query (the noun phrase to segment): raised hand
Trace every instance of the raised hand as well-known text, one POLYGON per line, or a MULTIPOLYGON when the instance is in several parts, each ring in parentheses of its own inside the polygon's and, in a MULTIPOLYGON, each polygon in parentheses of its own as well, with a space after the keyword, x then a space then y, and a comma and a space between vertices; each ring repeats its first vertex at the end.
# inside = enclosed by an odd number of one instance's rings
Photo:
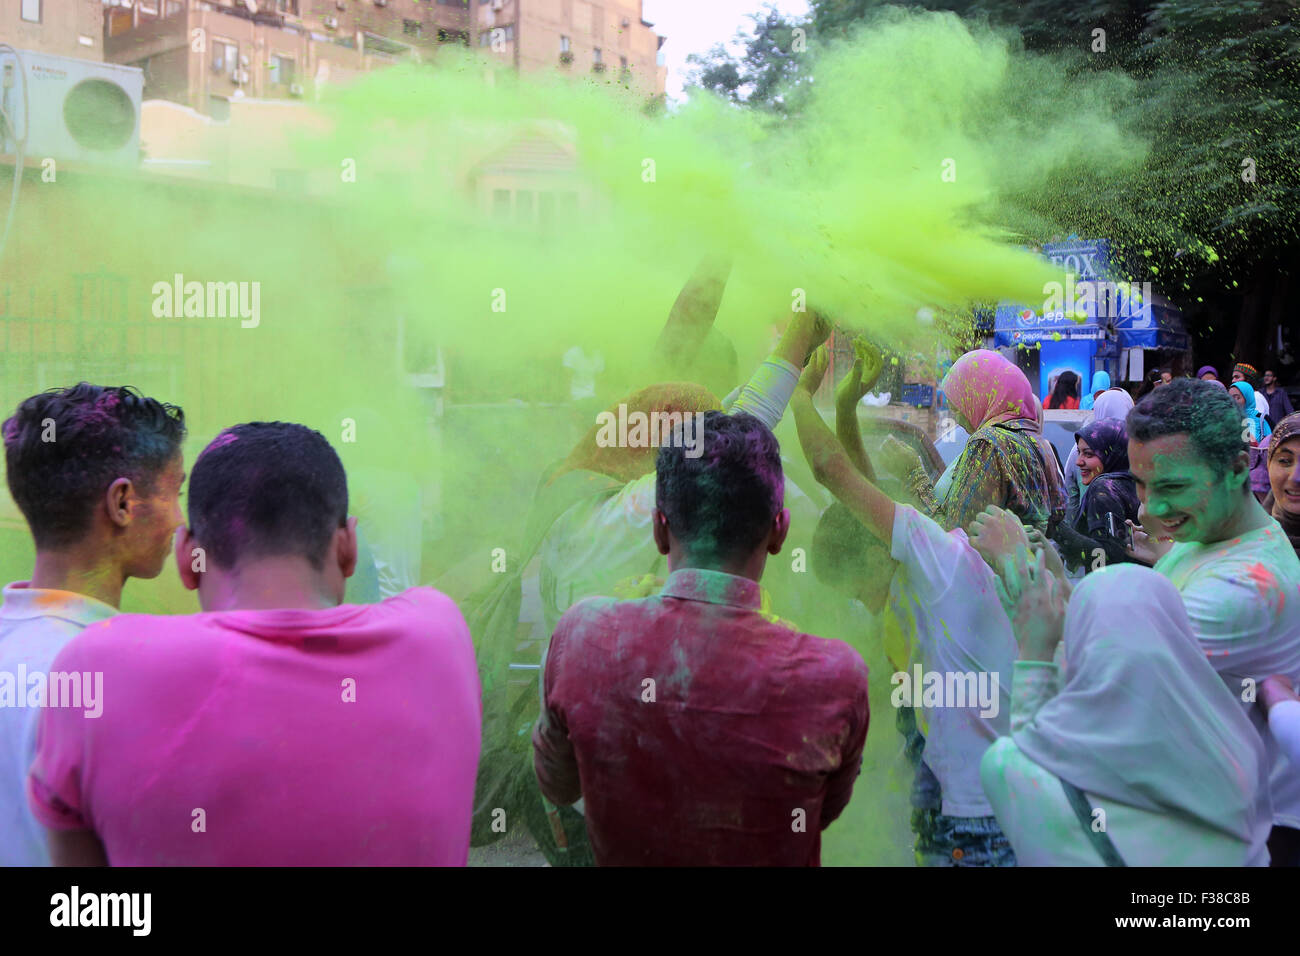
POLYGON ((804 391, 811 396, 817 391, 824 377, 829 364, 829 353, 825 345, 819 345, 809 357, 798 383, 798 388, 804 391))
POLYGON ((1029 542, 1035 554, 1040 551, 1044 552, 1047 570, 1063 582, 1068 582, 1066 569, 1056 548, 1041 530, 1033 527, 1026 529, 1029 542))
POLYGON ((889 472, 896 477, 901 478, 907 476, 914 468, 922 465, 921 458, 915 451, 892 435, 887 435, 883 442, 879 453, 877 457, 889 472))
POLYGON ((973 547, 995 571, 1002 572, 1006 564, 1022 549, 1027 553, 1032 549, 1028 534, 1017 516, 996 506, 990 505, 973 519, 968 530, 968 536, 973 547))
POLYGON ((1010 616, 1020 650, 1020 660, 1052 661, 1063 634, 1066 605, 1065 591, 1058 579, 1046 569, 1046 555, 1040 551, 1032 562, 1028 561, 1028 551, 1021 547, 1012 560, 1004 565, 998 586, 999 595, 1010 616))
POLYGON ((1173 542, 1159 521, 1147 513, 1144 505, 1139 508, 1140 527, 1127 518, 1125 523, 1132 531, 1133 546, 1124 548, 1127 555, 1152 566, 1172 548, 1173 542))
POLYGON ((863 339, 857 338, 853 343, 855 357, 849 373, 842 379, 836 390, 836 405, 838 414, 854 409, 863 397, 872 391, 883 367, 883 359, 879 351, 863 339))
POLYGON ((879 348, 863 338, 856 338, 853 343, 856 360, 862 362, 861 382, 864 394, 873 391, 883 370, 883 356, 879 348))

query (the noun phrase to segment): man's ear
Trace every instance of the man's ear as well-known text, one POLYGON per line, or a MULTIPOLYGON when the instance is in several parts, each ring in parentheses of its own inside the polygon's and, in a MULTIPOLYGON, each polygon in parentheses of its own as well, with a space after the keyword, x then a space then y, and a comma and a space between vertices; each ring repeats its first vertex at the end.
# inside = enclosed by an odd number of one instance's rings
POLYGON ((207 557, 203 549, 198 546, 190 529, 184 525, 180 525, 174 536, 174 555, 180 580, 187 590, 197 590, 200 584, 201 576, 206 570, 207 557))
POLYGON ((112 482, 105 493, 105 503, 106 513, 110 521, 117 527, 126 528, 131 522, 131 503, 134 496, 133 482, 129 478, 121 477, 112 482))
POLYGON ((1230 488, 1248 487, 1250 468, 1249 452, 1244 450, 1238 453, 1234 460, 1232 469, 1228 476, 1228 484, 1230 488))
POLYGON ((340 528, 336 534, 337 550, 337 556, 340 570, 344 578, 351 577, 355 572, 358 560, 357 520, 356 516, 348 516, 344 526, 340 528))
POLYGON ((670 535, 667 517, 657 508, 653 510, 652 528, 653 538, 660 554, 667 556, 670 552, 670 535))
POLYGON ((773 518, 772 526, 767 545, 767 552, 773 556, 779 553, 786 539, 789 530, 790 514, 788 509, 784 508, 773 518))

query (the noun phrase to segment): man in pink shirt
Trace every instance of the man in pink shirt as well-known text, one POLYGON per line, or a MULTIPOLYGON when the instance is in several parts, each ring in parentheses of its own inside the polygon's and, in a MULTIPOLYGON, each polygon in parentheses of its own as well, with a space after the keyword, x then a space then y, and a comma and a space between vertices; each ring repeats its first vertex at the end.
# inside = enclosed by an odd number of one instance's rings
POLYGON ((200 454, 190 480, 189 525, 176 535, 176 559, 183 583, 198 592, 203 613, 186 616, 121 615, 85 629, 60 652, 53 669, 104 674, 101 716, 67 708, 44 710, 29 785, 30 806, 48 832, 56 865, 462 865, 466 863, 480 734, 480 691, 470 633, 455 603, 432 588, 413 588, 376 605, 339 605, 356 561, 356 518, 348 518, 346 477, 340 460, 323 436, 298 424, 250 423, 225 430, 200 454))

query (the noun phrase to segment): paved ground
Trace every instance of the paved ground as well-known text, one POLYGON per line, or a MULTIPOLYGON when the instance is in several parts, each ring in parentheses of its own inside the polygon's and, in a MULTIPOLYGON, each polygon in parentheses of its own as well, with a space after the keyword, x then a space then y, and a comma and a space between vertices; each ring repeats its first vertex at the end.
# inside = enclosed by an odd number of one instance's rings
POLYGON ((507 833, 501 840, 488 846, 470 849, 468 866, 546 867, 550 866, 526 828, 520 827, 512 833, 507 833))

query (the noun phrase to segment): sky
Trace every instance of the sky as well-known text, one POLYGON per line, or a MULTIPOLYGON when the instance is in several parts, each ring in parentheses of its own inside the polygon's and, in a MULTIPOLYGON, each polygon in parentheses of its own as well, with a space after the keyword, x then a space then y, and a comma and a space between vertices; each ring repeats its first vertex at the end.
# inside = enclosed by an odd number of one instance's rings
POLYGON ((654 24, 656 33, 668 37, 663 47, 668 67, 666 90, 670 98, 681 99, 688 70, 686 58, 690 53, 705 53, 717 42, 729 43, 739 27, 749 33, 753 27, 746 14, 760 12, 768 2, 786 15, 805 15, 808 11, 808 0, 692 0, 643 0, 643 18, 654 24))

